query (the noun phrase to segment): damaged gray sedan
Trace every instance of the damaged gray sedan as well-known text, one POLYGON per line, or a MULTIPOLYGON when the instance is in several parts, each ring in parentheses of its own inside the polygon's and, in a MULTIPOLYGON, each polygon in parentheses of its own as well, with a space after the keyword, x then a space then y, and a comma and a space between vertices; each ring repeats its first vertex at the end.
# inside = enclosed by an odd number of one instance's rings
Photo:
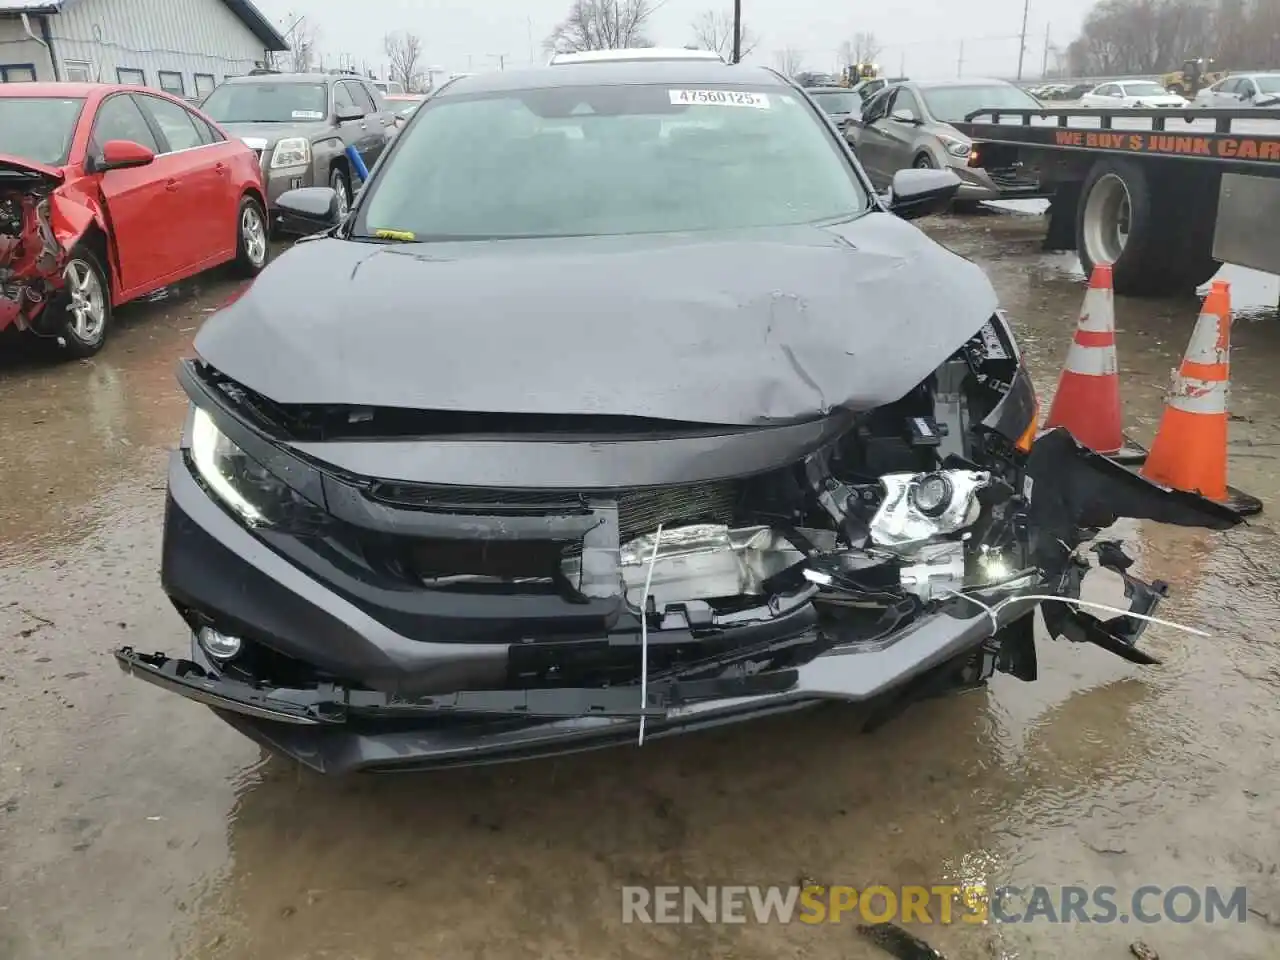
POLYGON ((271 263, 244 295, 207 321, 179 375, 192 407, 170 469, 161 579, 192 637, 184 657, 117 650, 124 671, 203 704, 256 741, 323 772, 410 770, 553 754, 656 737, 831 701, 860 702, 871 725, 920 698, 981 685, 997 670, 1035 679, 1034 614, 1039 607, 1050 632, 1149 664, 1138 637, 1166 587, 1133 579, 1119 543, 1084 544, 1120 516, 1225 529, 1238 519, 1219 505, 1152 485, 1055 430, 1036 439, 1037 400, 1009 326, 981 270, 931 241, 905 219, 946 206, 958 183, 948 171, 905 171, 878 197, 841 138, 791 82, 765 68, 689 62, 586 64, 458 78, 420 107, 341 222, 333 194, 318 188, 281 196, 281 211, 320 231, 271 263), (1100 619, 1074 605, 1083 575, 1096 564, 1121 574, 1135 615, 1100 619))

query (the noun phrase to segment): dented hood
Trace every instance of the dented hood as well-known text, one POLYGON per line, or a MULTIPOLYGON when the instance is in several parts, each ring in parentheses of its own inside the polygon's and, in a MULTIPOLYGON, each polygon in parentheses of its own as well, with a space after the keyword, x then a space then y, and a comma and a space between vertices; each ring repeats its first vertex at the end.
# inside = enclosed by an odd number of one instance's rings
POLYGON ((65 178, 64 172, 59 168, 0 152, 0 186, 17 179, 21 180, 32 179, 54 185, 62 183, 65 178))
POLYGON ((279 403, 365 405, 456 411, 617 415, 742 426, 816 418, 838 408, 861 410, 893 402, 920 382, 982 326, 997 307, 994 291, 981 271, 894 216, 877 211, 835 228, 802 227, 716 234, 376 245, 326 238, 301 243, 267 268, 244 296, 206 322, 194 344, 202 358, 233 379, 279 403))

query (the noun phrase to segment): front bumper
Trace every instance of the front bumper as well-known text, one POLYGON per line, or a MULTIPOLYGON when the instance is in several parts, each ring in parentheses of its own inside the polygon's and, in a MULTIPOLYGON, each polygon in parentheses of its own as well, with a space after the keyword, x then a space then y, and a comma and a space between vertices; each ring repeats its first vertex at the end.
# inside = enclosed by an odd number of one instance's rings
POLYGON ((961 178, 961 184, 956 197, 963 201, 987 201, 1042 198, 1050 194, 1039 183, 1021 178, 1004 178, 993 176, 987 169, 968 167, 964 161, 949 157, 950 169, 961 178))
POLYGON ((316 185, 313 167, 309 166, 296 168, 270 169, 264 160, 263 178, 267 197, 268 212, 274 212, 278 198, 289 190, 316 185))
POLYGON ((513 648, 508 644, 427 642, 399 634, 270 549, 211 500, 176 452, 171 460, 163 564, 164 589, 180 603, 217 611, 256 636, 270 637, 270 646, 351 681, 350 687, 336 684, 294 689, 245 684, 222 676, 193 638, 190 661, 118 649, 117 662, 124 672, 215 709, 223 719, 254 740, 322 772, 427 768, 532 757, 599 747, 635 739, 643 713, 647 736, 660 736, 805 707, 825 701, 874 702, 983 645, 997 630, 1024 620, 1040 602, 1034 599, 1009 601, 993 615, 959 598, 874 644, 841 644, 839 637, 824 636, 811 616, 796 616, 751 640, 812 651, 812 658, 790 669, 743 675, 735 680, 650 682, 647 708, 641 710, 639 685, 597 689, 508 690, 513 648))

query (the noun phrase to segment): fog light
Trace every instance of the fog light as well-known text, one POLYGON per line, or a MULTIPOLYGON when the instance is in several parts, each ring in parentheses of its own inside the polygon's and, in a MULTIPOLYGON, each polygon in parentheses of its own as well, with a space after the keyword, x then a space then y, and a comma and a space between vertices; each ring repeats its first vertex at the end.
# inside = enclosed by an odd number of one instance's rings
POLYGON ((227 661, 235 657, 240 652, 242 643, 239 638, 221 633, 209 627, 202 627, 198 633, 198 639, 201 646, 213 659, 220 661, 227 661))

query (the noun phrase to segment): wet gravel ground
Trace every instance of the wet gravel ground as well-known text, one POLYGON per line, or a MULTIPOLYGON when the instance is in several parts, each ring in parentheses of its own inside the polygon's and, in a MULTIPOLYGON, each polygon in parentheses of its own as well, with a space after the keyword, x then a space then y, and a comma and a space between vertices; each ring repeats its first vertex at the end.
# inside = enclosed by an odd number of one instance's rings
MULTIPOLYGON (((834 707, 653 744, 521 765, 401 777, 327 781, 264 755, 200 707, 123 677, 109 655, 123 641, 146 650, 184 651, 183 627, 160 593, 157 577, 164 460, 180 429, 185 407, 172 372, 202 321, 236 286, 213 275, 162 300, 121 310, 113 341, 93 362, 53 365, 5 351, 0 378, 0 951, 3 960, 420 958, 613 957, 855 958, 881 956, 843 925, 624 926, 618 887, 636 884, 935 884, 960 879, 1024 885, 1114 885, 1121 901, 1142 885, 1248 887, 1247 922, 963 925, 919 931, 950 958, 1123 958, 1140 938, 1167 959, 1280 957, 1280 753, 1276 748, 1280 590, 1274 522, 1280 473, 1278 281, 1229 269, 1239 313, 1234 330, 1230 480, 1264 499, 1268 512, 1250 527, 1224 534, 1130 522, 1121 527, 1142 576, 1170 581, 1174 592, 1161 614, 1212 632, 1208 640, 1157 626, 1145 641, 1166 663, 1138 669, 1097 649, 1042 642, 1040 681, 1029 685, 1001 675, 983 692, 921 705, 872 736, 855 733, 850 712, 834 707)), ((1037 217, 991 214, 926 222, 934 237, 985 266, 1016 323, 1046 402, 1065 353, 1084 287, 1074 256, 1040 254, 1037 217)), ((1192 332, 1196 301, 1117 302, 1126 419, 1137 440, 1150 442, 1168 375, 1192 332)))

